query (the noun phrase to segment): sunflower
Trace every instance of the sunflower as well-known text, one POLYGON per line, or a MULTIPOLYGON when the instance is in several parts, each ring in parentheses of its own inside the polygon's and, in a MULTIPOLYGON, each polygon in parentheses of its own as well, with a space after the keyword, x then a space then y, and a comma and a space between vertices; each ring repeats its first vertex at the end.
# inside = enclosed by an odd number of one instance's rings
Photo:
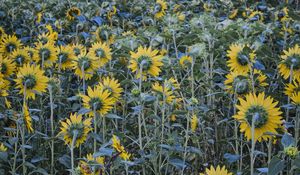
POLYGON ((58 56, 57 63, 57 67, 60 69, 65 70, 71 68, 72 68, 72 61, 75 57, 73 50, 72 52, 72 47, 70 46, 60 46, 59 48, 58 46, 57 58, 58 56))
POLYGON ((83 53, 74 58, 72 65, 73 69, 75 69, 75 74, 81 78, 83 79, 84 77, 87 81, 88 80, 92 78, 94 73, 97 68, 99 68, 99 64, 96 60, 92 59, 90 55, 83 53))
POLYGON ((113 136, 111 140, 112 142, 112 147, 121 155, 119 155, 123 160, 127 161, 125 160, 129 160, 131 155, 125 150, 124 146, 122 146, 118 137, 114 135, 113 136))
POLYGON ((10 55, 15 49, 21 48, 22 45, 20 40, 18 40, 18 38, 14 35, 6 35, 2 38, 2 42, 0 44, 0 53, 1 53, 6 56, 10 55))
POLYGON ((97 28, 95 32, 93 33, 96 37, 96 40, 100 42, 105 42, 109 45, 110 45, 114 42, 115 38, 115 37, 112 32, 112 30, 109 26, 105 25, 102 26, 97 28))
POLYGON ((138 49, 138 51, 136 53, 131 51, 130 54, 131 54, 130 65, 128 66, 131 70, 137 74, 137 78, 143 78, 143 80, 146 80, 148 74, 149 74, 154 77, 157 77, 161 71, 160 67, 163 65, 162 60, 162 55, 158 55, 159 50, 153 50, 153 52, 151 48, 144 48, 140 46, 138 49), (139 77, 141 76, 140 70, 142 70, 142 73, 143 77, 139 77))
POLYGON ((53 66, 57 59, 57 50, 53 44, 54 43, 48 42, 45 44, 44 44, 40 42, 36 44, 36 49, 35 47, 34 55, 33 59, 36 63, 41 64, 42 68, 45 67, 47 68, 53 66))
POLYGON ((93 87, 95 88, 88 87, 87 94, 88 95, 82 95, 81 93, 80 97, 82 98, 84 108, 92 110, 88 113, 90 117, 91 116, 95 116, 94 115, 93 109, 94 110, 100 114, 102 116, 103 116, 109 112, 113 107, 114 102, 115 102, 113 98, 111 96, 110 98, 110 93, 108 90, 104 90, 100 85, 93 87))
POLYGON ((67 119, 66 122, 62 121, 60 122, 61 124, 59 135, 62 135, 66 144, 71 145, 72 143, 73 138, 74 136, 74 141, 75 147, 79 147, 82 143, 84 143, 87 138, 88 134, 91 130, 91 118, 88 118, 84 120, 82 119, 82 115, 75 113, 74 114, 70 114, 70 118, 67 119))
POLYGON ((119 100, 120 97, 122 92, 123 92, 123 90, 120 86, 120 84, 117 79, 106 77, 104 78, 102 83, 99 83, 99 85, 103 90, 107 90, 110 94, 110 98, 111 96, 115 101, 119 100))
POLYGON ((295 79, 292 83, 288 83, 285 87, 285 89, 284 94, 290 97, 295 93, 300 92, 300 83, 296 80, 295 79))
POLYGON ((26 99, 35 99, 35 94, 38 93, 46 92, 47 84, 49 80, 48 77, 44 76, 44 71, 39 68, 41 67, 28 64, 27 64, 20 68, 16 78, 15 81, 17 85, 16 87, 20 89, 19 95, 24 93, 24 87, 26 91, 24 95, 26 95, 26 99))
POLYGON ((184 68, 190 67, 188 66, 191 65, 193 60, 192 61, 192 57, 187 55, 183 56, 182 56, 179 61, 180 65, 184 68))
POLYGON ((66 13, 66 15, 67 19, 71 21, 75 19, 75 17, 79 16, 81 13, 80 9, 76 7, 71 7, 73 8, 68 9, 66 13))
POLYGON ((198 123, 198 119, 196 115, 193 115, 190 122, 191 122, 191 128, 192 132, 195 132, 196 128, 197 130, 198 123))
POLYGON ((16 70, 16 66, 15 62, 12 61, 14 60, 9 59, 6 57, 4 57, 0 55, 0 72, 4 77, 8 77, 12 75, 15 71, 16 70))
POLYGON ((180 87, 179 83, 178 82, 175 78, 172 77, 164 81, 164 86, 174 91, 174 90, 178 90, 180 87))
POLYGON ((230 46, 230 50, 227 51, 227 56, 229 57, 229 61, 228 59, 227 63, 230 69, 230 71, 244 72, 248 72, 250 69, 249 64, 251 65, 254 60, 255 56, 256 56, 254 52, 247 46, 242 44, 233 44, 230 46))
POLYGON ((293 93, 290 97, 293 103, 293 104, 298 105, 300 105, 300 92, 297 92, 293 93))
POLYGON ((264 19, 264 14, 262 12, 258 11, 253 11, 249 16, 248 18, 252 21, 261 21, 261 23, 264 19))
POLYGON ((249 8, 247 8, 242 12, 242 16, 245 18, 249 18, 250 14, 252 14, 253 10, 249 8))
POLYGON ((103 66, 112 59, 111 54, 111 50, 107 44, 105 43, 97 42, 93 44, 89 51, 89 55, 92 59, 97 60, 97 61, 101 67, 103 66))
POLYGON ((17 49, 15 50, 14 50, 10 56, 11 59, 14 60, 14 61, 18 67, 24 66, 23 65, 28 63, 30 60, 29 54, 28 53, 26 49, 17 49))
POLYGON ((78 56, 82 54, 86 54, 87 53, 86 48, 86 47, 80 44, 76 43, 75 45, 74 43, 71 47, 73 52, 75 56, 78 56))
POLYGON ((238 12, 238 9, 235 9, 231 11, 228 17, 229 19, 233 19, 237 16, 238 12))
POLYGON ((155 5, 154 8, 153 13, 156 19, 158 19, 162 18, 165 14, 167 12, 165 12, 167 8, 167 2, 166 2, 163 0, 157 0, 155 5))
POLYGON ((287 49, 289 50, 284 50, 284 55, 281 56, 282 60, 279 65, 279 71, 281 75, 282 75, 284 79, 288 79, 291 75, 292 73, 293 78, 299 81, 300 81, 300 49, 298 45, 295 45, 294 47, 287 49))
POLYGON ((52 44, 54 44, 56 42, 57 38, 57 34, 58 33, 54 32, 49 33, 51 32, 45 32, 47 33, 43 33, 39 35, 38 36, 38 42, 43 43, 41 44, 45 44, 49 42, 52 44))
POLYGON ((175 97, 171 88, 167 86, 165 85, 167 84, 161 85, 157 82, 155 82, 152 86, 152 88, 159 96, 160 101, 163 101, 164 99, 162 98, 165 98, 165 101, 166 103, 171 104, 174 102, 175 98, 175 97))
POLYGON ((6 152, 7 151, 7 147, 2 143, 0 143, 0 152, 6 152))
POLYGON ((290 19, 289 16, 288 12, 289 12, 288 8, 286 7, 283 8, 283 9, 278 12, 277 12, 276 16, 276 20, 278 20, 282 22, 288 21, 290 19))
POLYGON ((28 54, 29 58, 30 63, 32 60, 33 60, 35 48, 27 46, 23 48, 28 54))
POLYGON ((23 106, 23 112, 24 122, 29 133, 32 133, 34 130, 32 126, 32 118, 31 118, 29 110, 27 104, 24 103, 23 106))
POLYGON ((245 96, 245 101, 243 98, 239 98, 240 105, 236 105, 237 109, 239 110, 237 114, 232 117, 241 122, 240 127, 240 131, 245 133, 247 140, 252 139, 251 127, 253 118, 255 118, 254 125, 254 140, 260 142, 263 140, 267 140, 273 136, 263 134, 267 132, 273 133, 277 133, 276 129, 282 124, 281 115, 282 113, 279 108, 275 108, 278 102, 274 102, 273 98, 265 96, 264 92, 257 95, 255 94, 249 94, 245 96))
POLYGON ((225 166, 221 167, 218 165, 217 168, 214 168, 212 165, 209 170, 209 168, 206 168, 204 173, 200 173, 199 175, 232 175, 232 173, 228 172, 228 171, 225 166))
POLYGON ((3 75, 1 73, 0 76, 0 97, 6 97, 8 96, 9 82, 8 80, 4 79, 3 75))

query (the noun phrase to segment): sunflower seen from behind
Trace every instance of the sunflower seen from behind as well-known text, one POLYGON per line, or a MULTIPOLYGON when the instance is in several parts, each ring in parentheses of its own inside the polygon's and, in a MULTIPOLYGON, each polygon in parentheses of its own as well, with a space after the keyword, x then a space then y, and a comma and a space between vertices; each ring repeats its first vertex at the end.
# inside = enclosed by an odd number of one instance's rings
POLYGON ((121 94, 123 91, 123 89, 122 89, 120 84, 117 79, 108 77, 104 77, 102 81, 102 82, 99 83, 99 85, 103 90, 107 90, 110 94, 109 98, 110 97, 112 98, 116 101, 118 101, 120 98, 121 94))
POLYGON ((83 119, 82 115, 75 113, 74 114, 70 114, 70 117, 65 120, 67 121, 62 121, 60 122, 61 126, 60 127, 60 131, 58 135, 63 136, 63 137, 65 144, 70 145, 72 144, 73 137, 75 140, 74 145, 76 146, 74 147, 79 147, 80 145, 86 141, 88 135, 91 130, 91 118, 83 119))
POLYGON ((90 57, 98 62, 101 67, 105 65, 107 63, 112 59, 111 53, 111 49, 110 48, 106 43, 96 42, 97 43, 93 43, 91 49, 90 47, 89 53, 88 53, 90 57))
POLYGON ((279 65, 278 64, 279 71, 281 75, 285 79, 289 79, 291 75, 292 77, 292 78, 297 80, 300 81, 300 49, 298 45, 296 45, 293 47, 283 51, 284 54, 281 57, 281 61, 279 65))
POLYGON ((160 19, 161 18, 166 14, 167 6, 167 2, 166 2, 163 0, 157 0, 153 10, 153 13, 156 19, 160 19))
POLYGON ((75 44, 73 44, 70 46, 75 56, 78 56, 82 54, 86 54, 87 52, 86 47, 84 45, 77 43, 75 44))
POLYGON ((249 72, 256 55, 255 54, 247 45, 241 44, 232 44, 227 52, 227 57, 228 55, 229 59, 227 62, 227 64, 230 69, 230 71, 245 72, 249 72))
POLYGON ((163 56, 158 54, 160 52, 157 50, 152 50, 150 47, 148 48, 140 46, 137 51, 138 52, 130 52, 131 56, 130 62, 128 67, 130 68, 133 73, 136 73, 136 77, 138 78, 143 78, 141 79, 146 80, 148 75, 155 77, 159 76, 159 74, 161 71, 161 69, 159 68, 163 66, 162 59, 163 56))
POLYGON ((36 44, 36 48, 35 48, 33 60, 38 64, 40 64, 42 68, 48 68, 52 66, 56 62, 57 58, 57 50, 52 42, 48 42, 45 44, 39 42, 36 44))
POLYGON ((215 169, 212 165, 210 168, 206 168, 204 173, 200 173, 199 175, 234 175, 228 171, 225 166, 221 167, 218 165, 215 169))
POLYGON ((77 56, 76 56, 72 62, 72 67, 75 71, 75 74, 81 78, 81 79, 85 78, 84 79, 88 80, 92 78, 94 73, 97 68, 99 68, 99 64, 96 60, 92 59, 90 55, 83 53, 77 56))
POLYGON ((8 56, 16 49, 18 49, 22 47, 22 44, 20 40, 14 35, 5 35, 2 39, 1 43, 0 44, 0 54, 1 52, 4 56, 8 56))
POLYGON ((62 70, 71 69, 72 67, 72 61, 75 57, 75 55, 73 51, 72 52, 72 47, 70 46, 59 46, 57 49, 57 62, 56 66, 60 71, 60 69, 62 70))
POLYGON ((18 49, 14 50, 10 56, 10 60, 11 59, 15 62, 18 67, 20 67, 24 65, 25 64, 29 63, 30 61, 29 52, 28 54, 27 50, 23 49, 18 49))
POLYGON ((47 91, 47 84, 49 80, 44 74, 44 71, 39 68, 41 67, 28 64, 25 65, 19 69, 17 76, 15 80, 17 86, 15 87, 19 89, 20 89, 19 94, 22 94, 26 96, 26 99, 35 99, 37 93, 40 94, 47 91), (25 93, 24 91, 25 89, 25 93))
POLYGON ((129 160, 131 155, 126 151, 124 147, 121 143, 119 138, 116 136, 114 134, 111 140, 112 144, 112 148, 113 147, 115 151, 119 153, 119 157, 126 161, 127 160, 129 160))
POLYGON ((96 37, 96 41, 104 43, 104 42, 108 44, 106 45, 110 45, 114 42, 115 38, 114 34, 112 32, 112 28, 111 28, 107 25, 103 25, 99 27, 98 27, 94 33, 93 33, 96 37))
POLYGON ((292 82, 285 85, 285 87, 284 94, 288 96, 289 97, 290 97, 295 93, 300 92, 300 84, 297 80, 293 80, 292 82))
POLYGON ((172 104, 175 100, 176 97, 175 96, 173 93, 173 90, 171 89, 172 88, 166 85, 168 84, 164 83, 161 85, 160 86, 159 82, 155 82, 152 86, 152 90, 157 94, 158 98, 158 99, 160 102, 164 102, 164 101, 168 104, 172 104))
POLYGON ((263 140, 267 140, 273 136, 264 134, 266 133, 272 133, 276 134, 277 133, 276 129, 279 128, 282 123, 282 119, 281 115, 282 113, 278 107, 275 106, 279 103, 275 102, 273 98, 265 96, 264 92, 257 94, 253 93, 247 94, 244 99, 239 97, 239 104, 236 106, 238 110, 237 114, 232 117, 240 122, 240 131, 244 134, 248 141, 249 140, 253 139, 260 142, 263 140), (254 138, 252 138, 251 128, 253 118, 254 120, 254 138))
POLYGON ((13 60, 8 58, 9 57, 5 57, 0 55, 0 72, 4 77, 8 77, 12 75, 13 75, 16 70, 16 64, 17 63, 13 62, 13 60))
POLYGON ((94 111, 103 116, 109 112, 113 107, 113 105, 115 101, 110 95, 111 94, 108 90, 104 90, 101 86, 98 85, 93 88, 89 87, 88 87, 87 91, 87 95, 85 95, 81 94, 80 96, 82 99, 84 108, 88 109, 91 111, 87 114, 90 116, 94 116, 94 111))

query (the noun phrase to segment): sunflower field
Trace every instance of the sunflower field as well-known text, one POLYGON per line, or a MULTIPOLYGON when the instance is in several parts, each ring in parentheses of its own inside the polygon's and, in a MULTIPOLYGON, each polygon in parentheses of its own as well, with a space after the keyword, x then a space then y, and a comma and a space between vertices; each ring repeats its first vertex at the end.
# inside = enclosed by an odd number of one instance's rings
POLYGON ((300 0, 0 0, 0 175, 194 175, 300 175, 300 0))

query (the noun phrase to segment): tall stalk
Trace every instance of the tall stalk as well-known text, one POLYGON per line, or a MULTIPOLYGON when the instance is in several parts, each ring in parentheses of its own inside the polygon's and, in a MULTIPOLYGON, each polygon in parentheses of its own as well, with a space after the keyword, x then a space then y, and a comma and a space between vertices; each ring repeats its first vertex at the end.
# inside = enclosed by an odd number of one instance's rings
POLYGON ((300 108, 298 105, 296 108, 295 124, 295 143, 297 148, 298 144, 299 138, 299 133, 300 121, 299 116, 300 108))
MULTIPOLYGON (((25 147, 25 127, 27 126, 23 125, 24 126, 20 128, 21 134, 21 138, 22 144, 21 148, 22 156, 22 163, 23 161, 22 165, 23 173, 25 175, 26 173, 26 165, 25 167, 26 159, 25 147)), ((23 121, 25 117, 25 111, 24 107, 26 104, 26 83, 27 83, 26 81, 24 86, 23 101, 23 121)), ((25 122, 24 120, 23 124, 25 122)))
POLYGON ((254 158, 255 154, 254 156, 255 146, 256 141, 255 138, 255 124, 256 116, 254 115, 252 116, 251 129, 251 146, 250 161, 250 169, 251 175, 254 175, 254 166, 255 156, 254 158))
POLYGON ((48 87, 50 98, 50 114, 51 130, 51 172, 50 170, 51 175, 55 174, 54 173, 54 136, 55 138, 54 133, 54 109, 53 96, 52 85, 48 85, 48 87))
POLYGON ((70 147, 71 155, 71 173, 69 174, 74 175, 75 175, 74 166, 74 145, 77 137, 78 131, 76 130, 73 131, 73 135, 72 142, 70 147))
POLYGON ((97 142, 96 138, 97 132, 97 114, 95 106, 95 103, 93 108, 94 118, 94 138, 93 142, 94 140, 93 149, 94 155, 96 153, 97 149, 97 142))

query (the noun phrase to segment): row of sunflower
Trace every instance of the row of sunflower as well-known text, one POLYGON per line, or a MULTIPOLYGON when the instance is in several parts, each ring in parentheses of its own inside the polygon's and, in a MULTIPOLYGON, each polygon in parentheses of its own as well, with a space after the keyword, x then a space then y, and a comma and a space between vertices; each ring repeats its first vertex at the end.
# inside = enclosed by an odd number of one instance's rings
POLYGON ((0 174, 81 174, 85 175, 100 174, 183 174, 225 175, 246 173, 291 174, 298 174, 300 157, 298 150, 300 125, 300 56, 299 39, 300 29, 298 3, 287 1, 278 2, 226 1, 221 0, 203 1, 197 0, 189 1, 171 0, 142 1, 136 0, 129 1, 77 2, 40 2, 35 0, 24 3, 7 2, 0 11, 0 85, 0 134, 0 174))

